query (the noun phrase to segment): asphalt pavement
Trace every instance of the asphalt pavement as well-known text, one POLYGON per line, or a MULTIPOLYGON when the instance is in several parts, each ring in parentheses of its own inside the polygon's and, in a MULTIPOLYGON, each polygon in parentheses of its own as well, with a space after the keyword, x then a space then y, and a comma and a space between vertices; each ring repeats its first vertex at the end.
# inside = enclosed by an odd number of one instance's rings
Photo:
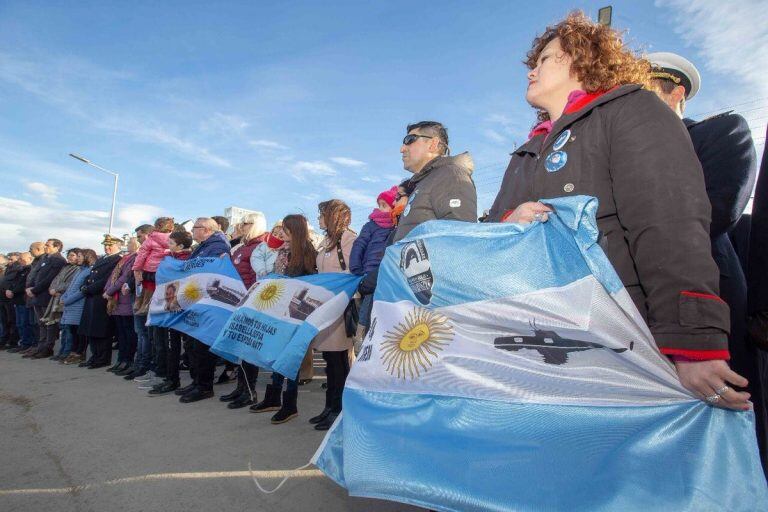
MULTIPOLYGON (((238 510, 291 512, 312 511, 415 511, 420 509, 390 502, 349 497, 346 492, 312 466, 296 474, 289 471, 307 464, 324 437, 306 421, 321 410, 325 401, 320 377, 299 388, 299 418, 282 425, 270 424, 271 413, 253 414, 247 408, 231 411, 217 397, 230 391, 235 383, 215 385, 216 398, 183 405, 174 394, 151 398, 133 384, 100 369, 90 370, 43 360, 26 359, 0 350, 0 512, 75 511, 219 511, 238 510), (262 493, 253 482, 253 475, 266 490, 272 490, 286 474, 291 477, 273 494, 262 493)), ((261 398, 269 374, 261 374, 257 391, 261 398)))

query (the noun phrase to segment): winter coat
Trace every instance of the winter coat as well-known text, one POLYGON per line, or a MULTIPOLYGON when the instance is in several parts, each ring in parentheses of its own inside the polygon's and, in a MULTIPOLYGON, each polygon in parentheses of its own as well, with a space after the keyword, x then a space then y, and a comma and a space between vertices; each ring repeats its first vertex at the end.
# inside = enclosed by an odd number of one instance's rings
POLYGON ((78 334, 89 337, 98 338, 110 337, 113 332, 113 321, 107 313, 107 301, 103 297, 104 289, 111 274, 121 258, 119 254, 100 257, 93 266, 88 276, 81 287, 81 290, 85 296, 85 301, 78 334))
POLYGON ((43 307, 47 306, 51 298, 49 291, 50 286, 54 279, 66 264, 66 259, 59 253, 45 255, 42 259, 39 267, 31 283, 32 293, 36 296, 29 301, 30 305, 34 306, 43 307))
POLYGON ((279 273, 275 267, 278 257, 283 248, 271 249, 267 243, 261 243, 255 247, 250 258, 250 265, 256 275, 256 279, 257 281, 266 275, 275 272, 279 273))
POLYGON ((262 243, 263 237, 257 237, 248 241, 248 243, 239 245, 232 253, 232 261, 246 288, 249 288, 257 279, 257 273, 251 261, 255 251, 260 245, 267 245, 262 243))
MULTIPOLYGON (((752 214, 752 220, 749 244, 748 273, 749 313, 754 314, 768 310, 768 152, 764 150, 756 186, 752 214)), ((768 128, 765 135, 768 136, 768 128)))
POLYGON ((104 288, 104 293, 112 297, 107 301, 113 304, 114 309, 109 313, 114 316, 133 316, 133 302, 135 297, 133 293, 123 294, 121 291, 123 284, 127 283, 129 278, 132 273, 133 266, 138 256, 138 253, 124 255, 113 270, 111 275, 104 288))
POLYGON ((372 219, 363 226, 352 247, 349 260, 349 269, 353 274, 362 275, 372 271, 378 268, 384 255, 385 250, 387 246, 387 240, 394 227, 387 228, 379 226, 372 219))
POLYGON ((86 279, 89 275, 91 271, 91 267, 83 265, 78 270, 66 290, 61 297, 64 308, 60 322, 63 325, 79 325, 81 319, 85 301, 85 297, 81 289, 86 279))
POLYGON ((657 344, 663 353, 699 359, 727 358, 728 306, 718 297, 718 270, 712 258, 709 238, 710 206, 706 193, 701 167, 683 123, 655 94, 636 85, 625 85, 598 96, 573 111, 568 110, 556 121, 550 134, 536 134, 526 143, 515 149, 487 221, 500 221, 510 211, 525 202, 561 196, 580 195, 596 196, 599 201, 597 216, 599 242, 641 314, 646 320, 657 344))
POLYGON ((138 250, 134 261, 132 270, 137 271, 156 272, 158 266, 167 253, 169 245, 169 239, 170 233, 163 233, 156 231, 149 234, 138 250))
POLYGON ((473 161, 468 153, 463 153, 454 157, 438 157, 428 162, 422 170, 414 175, 410 180, 414 190, 409 194, 408 203, 400 217, 393 241, 399 241, 418 225, 429 220, 441 219, 477 222, 477 195, 475 185, 471 177, 474 167, 473 161))
MULTIPOLYGON (((340 244, 344 262, 343 270, 336 247, 327 247, 327 239, 322 242, 317 257, 317 267, 318 273, 340 272, 349 273, 350 254, 357 235, 353 231, 348 230, 343 233, 340 244)), ((318 333, 311 347, 318 351, 343 351, 352 348, 353 338, 347 338, 344 318, 340 316, 332 325, 318 333)))
POLYGON ((79 269, 78 265, 72 264, 66 264, 57 275, 51 283, 49 289, 52 289, 60 295, 52 297, 41 320, 47 325, 58 323, 61 317, 63 310, 63 304, 61 301, 62 295, 66 290, 69 284, 79 269))
POLYGON ((190 259, 201 257, 218 257, 224 254, 228 254, 231 248, 229 243, 224 234, 220 232, 214 233, 207 239, 196 246, 190 255, 190 259))
POLYGON ((31 270, 31 265, 24 266, 19 263, 12 268, 14 269, 6 269, 6 273, 4 277, 4 288, 11 291, 14 295, 11 301, 14 305, 26 305, 26 295, 25 291, 27 284, 28 275, 31 270))
POLYGON ((3 276, 0 279, 0 302, 12 302, 13 300, 6 297, 5 292, 7 291, 11 291, 18 278, 19 272, 21 274, 23 267, 20 262, 16 262, 6 266, 3 276))

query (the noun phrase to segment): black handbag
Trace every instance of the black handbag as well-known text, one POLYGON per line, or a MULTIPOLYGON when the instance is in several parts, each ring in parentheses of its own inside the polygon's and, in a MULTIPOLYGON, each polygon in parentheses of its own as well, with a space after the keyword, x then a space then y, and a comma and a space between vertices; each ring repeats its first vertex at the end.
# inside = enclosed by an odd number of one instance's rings
MULTIPOLYGON (((359 313, 356 301, 351 299, 344 312, 344 320, 346 336, 350 338, 356 336, 359 319, 359 313)), ((340 266, 342 271, 346 271, 347 267, 339 242, 336 246, 337 254, 340 266)))

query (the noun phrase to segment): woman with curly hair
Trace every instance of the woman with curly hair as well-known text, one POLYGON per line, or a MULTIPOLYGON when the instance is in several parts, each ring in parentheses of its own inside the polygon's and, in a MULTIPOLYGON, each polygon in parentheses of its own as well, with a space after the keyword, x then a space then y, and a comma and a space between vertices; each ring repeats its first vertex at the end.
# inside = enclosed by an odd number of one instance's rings
POLYGON ((710 209, 700 165, 685 128, 678 117, 651 91, 643 89, 649 78, 649 63, 631 53, 615 30, 595 23, 577 11, 535 39, 525 62, 529 69, 526 99, 538 112, 538 121, 526 143, 515 149, 487 221, 546 222, 552 210, 538 199, 558 196, 585 195, 598 197, 597 225, 600 232, 600 243, 654 337, 660 351, 673 361, 682 384, 696 395, 714 405, 741 410, 750 409, 749 395, 732 388, 746 385, 746 379, 729 369, 727 335, 729 328, 729 307, 718 297, 718 271, 710 252, 709 234, 710 209))
MULTIPOLYGON (((312 346, 314 350, 321 351, 326 364, 327 385, 325 406, 322 412, 309 420, 316 430, 328 430, 341 410, 343 388, 350 368, 349 361, 349 350, 353 347, 354 333, 348 336, 344 318, 340 317, 337 321, 317 335, 312 346)), ((351 220, 351 212, 349 206, 341 200, 335 199, 319 203, 319 226, 325 233, 325 237, 320 246, 317 257, 317 265, 318 273, 331 272, 350 272, 349 266, 352 247, 357 236, 349 227, 351 220)))

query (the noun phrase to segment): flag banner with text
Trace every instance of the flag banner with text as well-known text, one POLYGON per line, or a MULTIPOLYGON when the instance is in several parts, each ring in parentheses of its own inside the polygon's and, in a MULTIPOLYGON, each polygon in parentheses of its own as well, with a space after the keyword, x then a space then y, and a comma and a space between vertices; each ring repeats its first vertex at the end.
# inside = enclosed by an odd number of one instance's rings
POLYGON ((208 345, 212 344, 233 312, 246 294, 246 288, 229 258, 196 258, 184 261, 166 257, 161 261, 156 274, 156 289, 152 297, 147 325, 170 328, 184 333, 208 345))
POLYGON ((302 361, 311 342, 319 332, 331 326, 342 316, 362 277, 344 273, 325 273, 292 278, 272 274, 255 284, 221 331, 211 349, 215 353, 233 362, 240 360, 275 371, 292 379, 297 375, 302 361))

